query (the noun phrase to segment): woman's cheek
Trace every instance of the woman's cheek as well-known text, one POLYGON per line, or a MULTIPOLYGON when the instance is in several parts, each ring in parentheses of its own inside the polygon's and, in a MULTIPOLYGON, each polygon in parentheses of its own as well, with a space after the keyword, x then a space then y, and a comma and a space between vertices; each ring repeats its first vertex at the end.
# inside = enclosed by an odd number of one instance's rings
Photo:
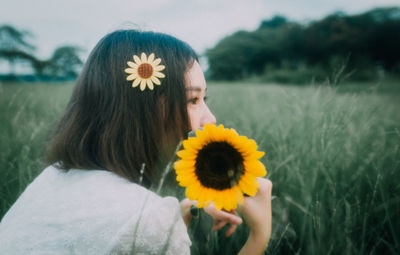
POLYGON ((199 115, 197 109, 194 107, 190 107, 189 105, 188 109, 188 113, 191 126, 191 129, 194 130, 200 127, 199 124, 199 115))

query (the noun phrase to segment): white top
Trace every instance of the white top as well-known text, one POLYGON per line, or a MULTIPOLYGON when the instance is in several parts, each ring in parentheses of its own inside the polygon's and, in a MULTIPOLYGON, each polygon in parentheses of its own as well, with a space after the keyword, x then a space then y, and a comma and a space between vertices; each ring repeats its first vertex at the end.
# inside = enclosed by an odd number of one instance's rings
POLYGON ((3 218, 0 224, 0 254, 161 254, 189 254, 191 243, 184 223, 181 216, 179 203, 176 198, 168 197, 163 198, 154 193, 111 172, 99 170, 72 170, 64 172, 50 165, 31 183, 3 218))

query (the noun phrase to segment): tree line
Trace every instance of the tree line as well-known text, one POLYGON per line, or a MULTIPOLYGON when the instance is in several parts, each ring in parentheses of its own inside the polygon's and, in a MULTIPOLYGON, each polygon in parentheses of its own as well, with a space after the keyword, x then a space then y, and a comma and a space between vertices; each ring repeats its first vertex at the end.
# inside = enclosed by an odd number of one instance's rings
POLYGON ((70 45, 66 45, 58 47, 54 50, 50 58, 46 59, 38 58, 35 54, 36 46, 29 40, 34 36, 30 32, 18 29, 11 25, 6 24, 4 25, 0 25, 0 59, 8 63, 10 70, 10 74, 3 74, 0 79, 13 80, 18 79, 18 76, 15 71, 15 67, 22 63, 26 63, 32 68, 34 72, 33 76, 34 80, 62 80, 75 79, 77 76, 83 63, 79 55, 82 50, 80 47, 70 45))
POLYGON ((308 24, 302 24, 289 20, 283 16, 276 16, 270 19, 262 21, 258 28, 253 31, 238 31, 220 40, 215 47, 207 50, 205 54, 209 62, 208 76, 213 79, 232 80, 247 78, 253 76, 266 76, 285 70, 288 76, 309 74, 323 77, 334 72, 341 72, 360 79, 369 79, 379 75, 390 73, 400 74, 400 8, 394 7, 392 8, 377 8, 358 15, 347 15, 342 12, 333 13, 320 20, 314 21, 308 24))

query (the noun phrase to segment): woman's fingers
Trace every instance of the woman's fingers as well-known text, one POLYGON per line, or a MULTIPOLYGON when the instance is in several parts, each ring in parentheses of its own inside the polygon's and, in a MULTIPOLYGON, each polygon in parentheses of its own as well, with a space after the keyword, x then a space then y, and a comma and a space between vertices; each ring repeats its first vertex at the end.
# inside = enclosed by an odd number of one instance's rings
POLYGON ((180 203, 182 217, 186 226, 188 227, 191 220, 193 216, 192 216, 190 212, 190 208, 191 206, 196 204, 196 202, 188 199, 187 198, 183 200, 180 203))
POLYGON ((210 215, 211 215, 214 220, 214 222, 219 221, 226 221, 230 223, 230 224, 234 224, 237 225, 242 223, 242 219, 237 215, 236 211, 227 212, 225 211, 214 209, 216 208, 212 205, 209 206, 204 208, 205 211, 210 215))
POLYGON ((215 231, 220 229, 224 227, 228 222, 226 221, 222 221, 216 222, 215 220, 214 225, 212 229, 212 231, 215 231))
POLYGON ((196 202, 188 199, 189 198, 186 198, 180 202, 181 206, 182 209, 185 210, 189 209, 191 206, 196 204, 196 202))
POLYGON ((228 212, 226 211, 218 210, 212 205, 209 206, 204 208, 205 212, 212 216, 212 217, 214 221, 214 225, 212 229, 213 231, 221 229, 227 224, 230 224, 230 226, 226 233, 227 237, 231 235, 236 229, 237 225, 241 224, 242 223, 242 219, 238 216, 237 212, 233 210, 233 211, 228 212))
POLYGON ((236 225, 238 225, 242 223, 242 218, 237 215, 236 211, 227 212, 225 211, 218 211, 218 214, 220 214, 220 218, 227 221, 231 224, 236 225))
POLYGON ((225 234, 227 238, 228 237, 231 236, 233 234, 237 227, 237 225, 231 225, 228 230, 227 230, 225 234))

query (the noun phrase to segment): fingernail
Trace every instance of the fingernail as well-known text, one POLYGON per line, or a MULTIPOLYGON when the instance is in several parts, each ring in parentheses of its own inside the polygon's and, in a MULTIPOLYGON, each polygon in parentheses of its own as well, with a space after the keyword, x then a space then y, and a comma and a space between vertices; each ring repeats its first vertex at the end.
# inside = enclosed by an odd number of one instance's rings
POLYGON ((199 209, 193 205, 192 205, 190 209, 190 211, 191 215, 195 218, 197 218, 199 214, 199 209))

